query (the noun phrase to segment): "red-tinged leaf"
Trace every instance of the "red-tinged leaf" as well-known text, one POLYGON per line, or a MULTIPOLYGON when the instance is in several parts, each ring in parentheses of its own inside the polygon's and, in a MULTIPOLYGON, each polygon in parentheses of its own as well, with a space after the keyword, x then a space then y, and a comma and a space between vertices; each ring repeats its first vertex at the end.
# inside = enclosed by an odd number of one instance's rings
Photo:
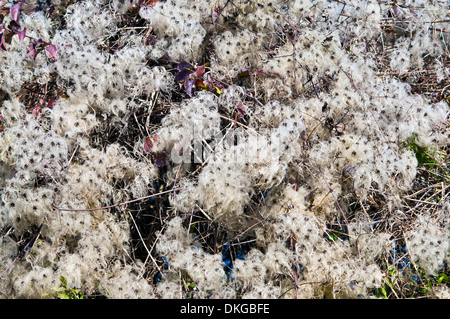
POLYGON ((207 90, 208 88, 208 86, 204 83, 202 79, 196 78, 192 81, 194 81, 194 86, 197 88, 199 88, 203 90, 207 90))
POLYGON ((219 9, 216 5, 216 7, 214 7, 214 15, 213 13, 214 19, 217 19, 219 15, 220 11, 220 7, 219 9))
POLYGON ((153 137, 154 142, 157 143, 159 142, 159 136, 156 134, 154 134, 153 137))
POLYGON ((205 65, 202 65, 198 67, 197 68, 195 72, 195 76, 197 77, 201 77, 204 74, 205 70, 205 65))
POLYGON ((29 46, 29 49, 27 55, 26 53, 26 57, 30 57, 34 60, 36 56, 37 52, 36 51, 36 45, 35 43, 31 43, 29 46))
POLYGON ((207 82, 206 84, 203 80, 196 78, 198 79, 194 79, 194 83, 196 87, 201 89, 204 90, 208 90, 209 86, 208 88, 207 82))
POLYGON ((56 46, 52 44, 53 45, 49 45, 45 48, 47 52, 51 55, 52 58, 56 60, 57 58, 57 50, 56 46))
POLYGON ((26 36, 26 29, 25 27, 22 31, 18 31, 17 33, 19 38, 19 42, 23 41, 23 40, 26 36))
POLYGON ((153 143, 151 139, 148 137, 147 136, 144 140, 144 152, 149 153, 151 152, 153 147, 153 143))
POLYGON ((47 107, 52 108, 54 107, 56 100, 54 99, 48 99, 47 106, 47 107))
POLYGON ((240 115, 244 115, 245 113, 245 108, 244 104, 240 103, 239 102, 236 108, 236 109, 240 115))
POLYGON ((264 72, 262 69, 258 69, 260 70, 257 70, 251 74, 251 76, 255 76, 260 74, 264 72))
POLYGON ((37 117, 38 116, 40 111, 43 108, 39 106, 36 106, 32 108, 32 114, 36 119, 37 117))
POLYGON ((17 4, 13 5, 10 9, 11 18, 15 21, 17 22, 19 17, 21 6, 22 8, 23 2, 18 2, 17 4))
POLYGON ((150 1, 150 2, 146 4, 146 6, 151 8, 155 6, 159 1, 157 0, 155 1, 150 1))
POLYGON ((6 48, 5 38, 5 34, 3 32, 0 36, 0 49, 4 51, 8 50, 6 48))

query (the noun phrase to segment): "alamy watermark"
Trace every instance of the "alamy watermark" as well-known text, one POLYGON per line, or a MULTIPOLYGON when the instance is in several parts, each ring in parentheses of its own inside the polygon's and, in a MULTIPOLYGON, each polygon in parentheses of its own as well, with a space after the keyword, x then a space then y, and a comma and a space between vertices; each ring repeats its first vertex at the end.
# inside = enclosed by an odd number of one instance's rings
POLYGON ((244 163, 257 164, 263 164, 272 163, 279 160, 281 150, 280 135, 278 129, 268 129, 248 130, 238 127, 223 133, 220 130, 200 129, 194 127, 188 135, 174 145, 170 154, 172 162, 176 164, 185 163, 195 163, 200 164, 206 161, 210 163, 220 163, 224 162, 246 164, 244 163))

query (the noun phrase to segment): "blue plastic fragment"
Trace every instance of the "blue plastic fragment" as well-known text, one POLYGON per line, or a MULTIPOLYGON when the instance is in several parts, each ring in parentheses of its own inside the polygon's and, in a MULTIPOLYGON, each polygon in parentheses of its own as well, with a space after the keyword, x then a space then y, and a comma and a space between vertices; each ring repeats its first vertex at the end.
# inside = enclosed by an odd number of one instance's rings
POLYGON ((232 271, 234 266, 232 262, 236 259, 244 260, 245 256, 248 251, 248 247, 244 245, 239 246, 242 248, 238 251, 237 250, 233 250, 234 254, 232 253, 230 245, 227 241, 226 243, 223 244, 222 253, 222 260, 224 264, 223 268, 227 277, 227 279, 231 279, 232 277, 232 271))
POLYGON ((169 264, 166 257, 163 256, 162 259, 164 263, 163 264, 163 268, 166 269, 169 267, 169 264))
POLYGON ((243 260, 245 259, 244 254, 244 253, 245 252, 241 251, 236 254, 236 258, 239 259, 243 260))
POLYGON ((162 275, 162 273, 160 272, 158 272, 154 279, 154 283, 157 284, 161 281, 162 275))
POLYGON ((198 243, 198 238, 195 238, 194 241, 196 242, 195 247, 195 248, 199 249, 200 247, 200 245, 198 243))

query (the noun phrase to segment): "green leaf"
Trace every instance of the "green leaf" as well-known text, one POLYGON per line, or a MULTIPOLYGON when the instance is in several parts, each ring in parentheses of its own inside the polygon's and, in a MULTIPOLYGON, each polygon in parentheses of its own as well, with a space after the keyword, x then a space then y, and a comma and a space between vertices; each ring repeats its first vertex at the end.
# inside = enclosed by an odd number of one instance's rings
POLYGON ((380 288, 380 290, 382 294, 385 299, 388 299, 387 293, 385 288, 381 287, 383 288, 380 288))
POLYGON ((64 276, 60 276, 60 280, 62 284, 66 287, 68 286, 67 283, 67 281, 65 277, 64 276))
POLYGON ((195 288, 195 283, 191 282, 187 284, 187 287, 192 289, 195 288))
POLYGON ((442 282, 446 283, 450 282, 449 281, 448 275, 444 273, 440 273, 438 278, 437 281, 440 285, 442 282))

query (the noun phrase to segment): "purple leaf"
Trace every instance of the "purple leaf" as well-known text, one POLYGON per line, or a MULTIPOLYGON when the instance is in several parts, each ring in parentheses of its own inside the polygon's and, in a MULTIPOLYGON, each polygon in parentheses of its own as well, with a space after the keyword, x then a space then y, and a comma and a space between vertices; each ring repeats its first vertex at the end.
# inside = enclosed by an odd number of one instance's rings
POLYGON ((166 51, 163 55, 163 56, 160 57, 156 60, 160 63, 165 63, 171 61, 171 59, 167 52, 166 51))
POLYGON ((57 58, 57 50, 56 46, 52 44, 53 45, 49 45, 45 48, 47 52, 51 55, 52 58, 56 60, 57 58))
POLYGON ((184 68, 176 74, 174 79, 175 79, 176 82, 182 82, 186 80, 192 72, 191 70, 184 68))
POLYGON ((156 36, 154 35, 149 35, 145 40, 145 45, 147 46, 151 44, 153 44, 156 39, 156 36))
POLYGON ((25 39, 26 33, 26 29, 25 27, 22 31, 18 31, 17 33, 19 38, 19 42, 23 41, 24 37, 25 39))
POLYGON ((394 16, 398 16, 400 12, 399 11, 398 7, 395 5, 393 5, 392 8, 393 8, 394 16))
POLYGON ((34 60, 36 56, 37 52, 36 51, 36 43, 32 43, 29 45, 29 49, 27 55, 26 53, 26 57, 30 57, 34 60))
POLYGON ((187 94, 191 97, 192 97, 192 90, 194 82, 193 80, 186 80, 184 84, 185 90, 187 94))
POLYGON ((189 69, 193 70, 195 68, 190 64, 188 63, 183 61, 178 64, 177 68, 180 72, 183 69, 189 69))
POLYGON ((155 165, 160 168, 164 167, 166 164, 166 154, 163 152, 158 152, 160 153, 155 154, 153 158, 154 162, 155 165))
POLYGON ((19 13, 20 15, 20 10, 23 4, 23 2, 18 2, 17 4, 13 5, 10 9, 11 18, 15 21, 17 22, 18 21, 19 13))

